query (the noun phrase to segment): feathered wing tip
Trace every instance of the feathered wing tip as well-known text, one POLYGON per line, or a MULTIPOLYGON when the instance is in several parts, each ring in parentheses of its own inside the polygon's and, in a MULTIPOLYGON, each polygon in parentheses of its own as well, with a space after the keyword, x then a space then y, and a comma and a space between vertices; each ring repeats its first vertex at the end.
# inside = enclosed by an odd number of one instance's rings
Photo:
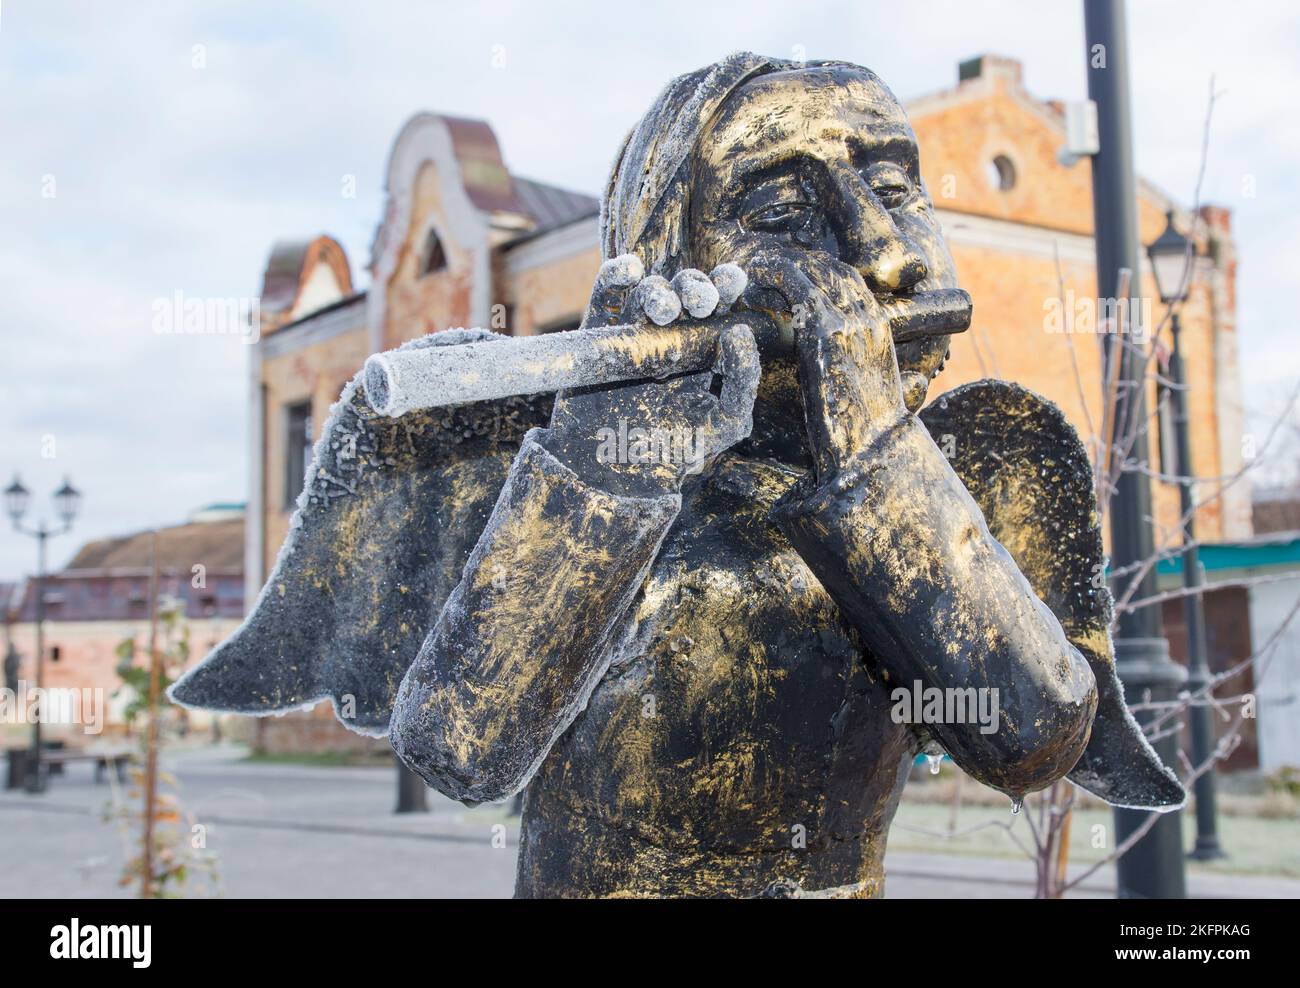
POLYGON ((1115 667, 1114 650, 1109 631, 1113 601, 1102 577, 1105 562, 1089 457, 1076 432, 1053 403, 1017 385, 983 380, 940 395, 919 416, 984 514, 992 534, 1011 555, 1038 595, 1059 619, 1068 638, 1087 659, 1098 685, 1098 707, 1086 751, 1067 778, 1113 805, 1167 811, 1183 806, 1187 794, 1174 772, 1161 761, 1127 707, 1115 667))
MULTIPOLYGON (((310 475, 271 575, 245 622, 232 636, 173 685, 168 695, 183 706, 256 715, 279 714, 330 699, 341 722, 356 732, 377 736, 386 734, 395 697, 403 677, 456 582, 497 497, 525 432, 548 421, 551 397, 513 398, 414 412, 392 419, 377 415, 366 404, 358 375, 343 391, 316 446, 310 475)), ((448 330, 406 346, 447 345, 474 339, 468 332, 448 330)))
POLYGON ((1066 778, 1112 805, 1168 812, 1179 809, 1188 801, 1184 787, 1173 771, 1162 762, 1124 702, 1122 685, 1112 662, 1090 662, 1097 681, 1099 700, 1090 741, 1083 755, 1066 778))

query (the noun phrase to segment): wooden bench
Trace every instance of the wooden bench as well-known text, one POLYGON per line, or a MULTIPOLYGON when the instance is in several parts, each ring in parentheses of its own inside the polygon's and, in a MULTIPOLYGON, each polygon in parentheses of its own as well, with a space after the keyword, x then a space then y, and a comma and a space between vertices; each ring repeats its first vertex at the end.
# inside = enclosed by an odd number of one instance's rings
MULTIPOLYGON (((126 769, 133 756, 131 749, 94 750, 66 748, 44 750, 41 760, 43 770, 58 772, 65 765, 76 762, 93 762, 95 766, 95 782, 103 782, 105 772, 111 765, 119 781, 126 782, 126 769)), ((30 749, 8 749, 8 772, 7 789, 23 788, 30 759, 30 749)))
POLYGON ((41 762, 52 766, 63 765, 75 762, 90 761, 95 764, 95 782, 102 782, 106 771, 111 766, 114 770, 118 781, 126 782, 126 769, 134 754, 128 749, 102 750, 64 749, 45 753, 41 762))

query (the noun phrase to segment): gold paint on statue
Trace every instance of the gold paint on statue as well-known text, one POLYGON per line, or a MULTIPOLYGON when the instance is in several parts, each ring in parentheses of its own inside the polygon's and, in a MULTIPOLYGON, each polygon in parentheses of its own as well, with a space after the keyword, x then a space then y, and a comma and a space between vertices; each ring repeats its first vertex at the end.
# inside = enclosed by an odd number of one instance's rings
MULTIPOLYGON (((1042 428, 1042 400, 991 390, 994 415, 942 423, 963 438, 950 466, 915 415, 947 352, 946 336, 892 344, 882 305, 912 292, 957 287, 956 274, 919 172, 916 143, 900 104, 870 71, 843 63, 796 64, 742 53, 674 81, 629 138, 618 159, 603 214, 606 255, 637 254, 647 271, 667 276, 732 262, 775 297, 751 299, 781 330, 757 340, 762 363, 751 433, 695 475, 675 463, 597 463, 596 442, 620 420, 655 425, 713 400, 679 380, 560 394, 549 429, 530 431, 501 486, 508 444, 414 475, 438 490, 440 532, 410 506, 385 512, 393 486, 362 489, 333 518, 335 574, 301 569, 333 597, 361 585, 374 623, 392 602, 383 553, 409 526, 430 541, 471 530, 483 535, 441 566, 424 644, 397 692, 390 732, 397 752, 432 785, 465 802, 504 798, 527 784, 516 894, 523 896, 881 896, 887 832, 915 754, 935 739, 974 777, 1017 798, 1064 777, 1087 747, 1102 674, 1110 661, 1108 597, 1088 597, 1079 572, 1100 556, 1086 462, 1074 434, 1042 428), (1005 691, 995 732, 968 723, 911 724, 895 719, 893 690, 914 685, 1005 691), (1019 418, 1063 459, 1049 465, 1005 423, 1019 418)), ((689 324, 611 337, 610 355, 662 360, 684 345, 689 324)), ((386 434, 385 448, 401 466, 392 439, 404 435, 412 460, 443 423, 476 413, 466 407, 406 416, 386 434)), ((371 628, 391 651, 409 641, 408 628, 371 628)), ((717 415, 691 421, 705 440, 722 434, 717 415)))

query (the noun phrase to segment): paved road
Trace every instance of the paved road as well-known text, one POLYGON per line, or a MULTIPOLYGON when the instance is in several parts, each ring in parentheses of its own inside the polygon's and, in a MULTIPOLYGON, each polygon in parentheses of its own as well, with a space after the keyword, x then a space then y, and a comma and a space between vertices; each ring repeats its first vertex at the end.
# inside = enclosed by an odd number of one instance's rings
MULTIPOLYGON (((428 814, 394 815, 394 771, 383 768, 324 768, 244 763, 236 750, 207 750, 168 760, 167 767, 178 777, 183 804, 206 829, 208 847, 217 853, 223 894, 233 897, 365 898, 376 897, 507 897, 512 890, 519 822, 498 805, 467 809, 430 791, 428 814)), ((45 897, 115 897, 130 894, 117 885, 124 849, 118 829, 101 819, 114 794, 113 787, 93 784, 89 766, 76 765, 44 795, 0 792, 0 898, 45 897)), ((1032 895, 1032 869, 1029 862, 901 852, 888 855, 888 896, 900 898, 1018 898, 1032 895)), ((1199 875, 1189 879, 1193 896, 1300 897, 1300 881, 1199 875)), ((1114 873, 1102 871, 1085 884, 1083 896, 1113 897, 1114 873)))

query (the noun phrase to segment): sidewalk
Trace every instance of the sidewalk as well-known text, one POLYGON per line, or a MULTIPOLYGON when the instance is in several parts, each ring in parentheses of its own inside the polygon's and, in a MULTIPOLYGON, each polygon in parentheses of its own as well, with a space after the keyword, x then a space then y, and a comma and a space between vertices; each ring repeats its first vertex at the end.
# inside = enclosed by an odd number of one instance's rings
MULTIPOLYGON (((393 815, 395 772, 387 768, 326 768, 243 762, 238 750, 217 748, 170 758, 166 767, 180 779, 182 804, 207 828, 208 847, 216 852, 223 891, 229 897, 357 898, 506 897, 512 892, 519 823, 501 805, 468 809, 429 791, 430 814, 393 815), (503 833, 506 847, 492 846, 503 833)), ((0 828, 3 864, 0 868, 0 898, 51 897, 121 897, 129 893, 117 885, 124 849, 119 831, 101 817, 114 792, 109 785, 94 785, 89 767, 73 765, 42 797, 10 792, 0 793, 0 828)), ((1033 868, 1028 861, 898 851, 887 855, 887 896, 893 898, 1024 898, 1033 895, 1033 868)), ((1189 894, 1195 897, 1300 897, 1300 881, 1265 877, 1189 874, 1189 894)), ((1109 867, 1092 876, 1077 893, 1084 897, 1113 898, 1115 873, 1109 867)))

